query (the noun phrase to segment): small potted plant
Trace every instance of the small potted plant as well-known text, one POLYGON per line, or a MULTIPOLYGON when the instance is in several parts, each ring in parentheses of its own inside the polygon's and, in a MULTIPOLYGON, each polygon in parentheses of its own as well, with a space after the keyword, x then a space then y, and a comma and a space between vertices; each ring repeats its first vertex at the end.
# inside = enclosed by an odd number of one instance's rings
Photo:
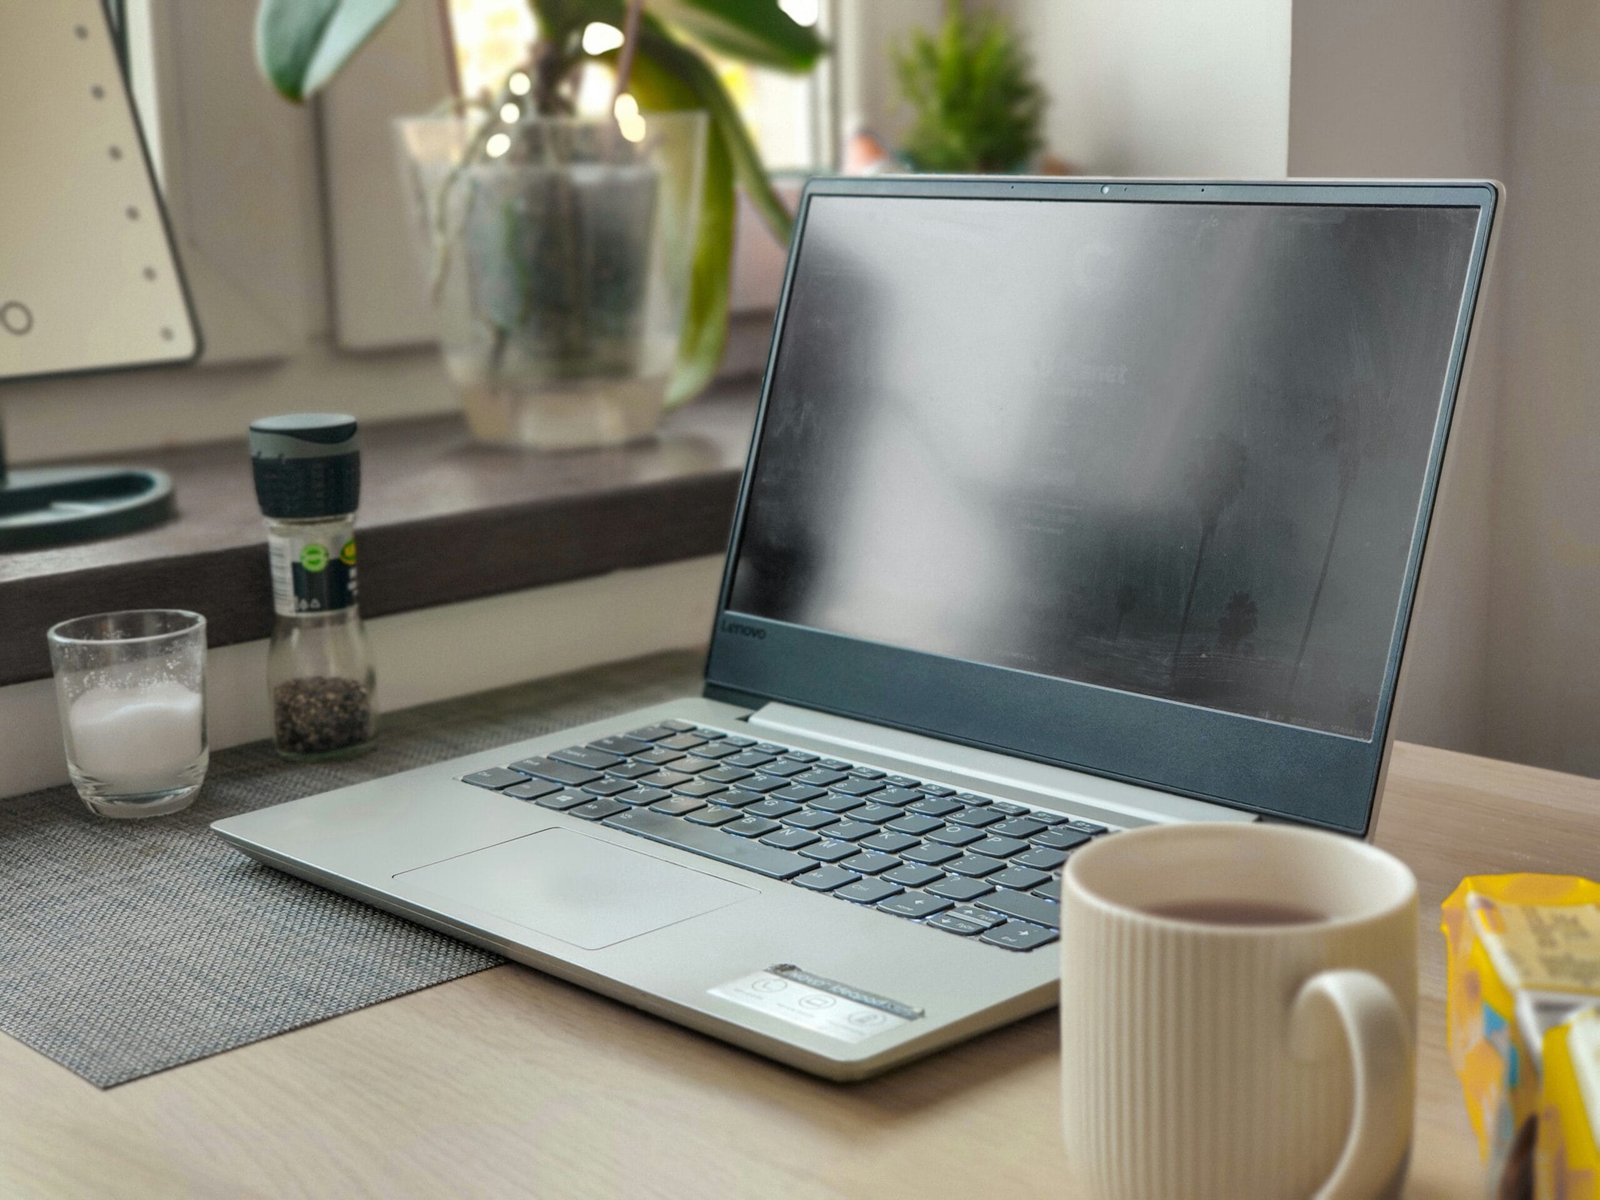
POLYGON ((958 0, 946 0, 944 18, 936 31, 919 31, 894 55, 899 88, 914 112, 913 124, 900 149, 900 156, 916 171, 946 173, 1011 173, 1026 170, 1042 146, 1041 125, 1047 98, 1032 77, 1030 60, 1021 42, 1004 18, 992 13, 967 14, 958 0))
MULTIPOLYGON (((694 397, 713 377, 725 342, 737 186, 745 191, 776 236, 787 241, 792 218, 770 185, 752 141, 705 52, 792 71, 809 70, 823 50, 816 33, 791 19, 774 0, 664 0, 648 6, 640 0, 528 0, 539 32, 526 60, 487 101, 451 101, 440 112, 397 122, 407 187, 429 270, 446 368, 461 394, 469 425, 480 439, 555 448, 611 444, 652 432, 664 408, 694 397), (599 65, 614 73, 611 111, 595 116, 578 113, 577 95, 584 73, 599 65), (622 30, 622 45, 596 54, 584 49, 584 30, 597 22, 622 30)), ((319 89, 368 40, 401 0, 262 0, 258 15, 257 55, 265 75, 284 96, 297 101, 319 89)))

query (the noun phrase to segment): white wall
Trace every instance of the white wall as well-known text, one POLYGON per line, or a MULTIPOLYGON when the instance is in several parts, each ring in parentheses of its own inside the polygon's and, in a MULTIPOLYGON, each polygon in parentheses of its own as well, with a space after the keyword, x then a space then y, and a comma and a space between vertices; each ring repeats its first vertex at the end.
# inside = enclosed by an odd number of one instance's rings
POLYGON ((1489 624, 1489 753, 1591 775, 1600 775, 1600 6, 1592 0, 1527 0, 1514 4, 1509 48, 1513 92, 1509 115, 1508 235, 1500 256, 1505 333, 1504 400, 1498 418, 1493 560, 1489 624))
POLYGON ((1260 178, 1284 175, 1288 154, 1291 0, 1011 0, 993 6, 1011 14, 1027 37, 1039 80, 1052 97, 1047 117, 1047 145, 1085 174, 1260 178))

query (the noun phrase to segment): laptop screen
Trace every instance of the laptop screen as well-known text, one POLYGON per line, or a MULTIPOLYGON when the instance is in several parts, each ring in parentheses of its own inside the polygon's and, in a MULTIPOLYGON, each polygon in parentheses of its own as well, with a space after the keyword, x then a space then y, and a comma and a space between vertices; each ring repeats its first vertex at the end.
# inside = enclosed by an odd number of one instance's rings
POLYGON ((1372 736, 1480 216, 1476 208, 1021 200, 825 195, 812 197, 795 263, 728 594, 728 609, 893 646, 1362 738, 1372 736))

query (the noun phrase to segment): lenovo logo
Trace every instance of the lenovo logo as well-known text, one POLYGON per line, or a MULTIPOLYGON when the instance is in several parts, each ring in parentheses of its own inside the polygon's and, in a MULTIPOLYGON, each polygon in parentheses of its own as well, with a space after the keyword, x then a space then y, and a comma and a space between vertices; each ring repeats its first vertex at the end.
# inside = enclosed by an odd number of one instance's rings
POLYGON ((757 640, 763 640, 766 636, 766 629, 730 620, 725 620, 720 627, 723 632, 757 640))

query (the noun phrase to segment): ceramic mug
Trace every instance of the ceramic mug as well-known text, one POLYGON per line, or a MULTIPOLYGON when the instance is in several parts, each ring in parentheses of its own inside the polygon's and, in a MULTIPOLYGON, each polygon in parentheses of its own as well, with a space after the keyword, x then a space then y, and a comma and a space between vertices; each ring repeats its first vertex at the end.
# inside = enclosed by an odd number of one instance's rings
POLYGON ((1081 1193, 1102 1200, 1365 1200, 1399 1195, 1408 1160, 1413 1120, 1417 975, 1416 879, 1403 863, 1370 845, 1341 836, 1285 826, 1188 824, 1146 828, 1103 839, 1074 854, 1065 867, 1061 892, 1063 1126, 1070 1165, 1081 1193))

